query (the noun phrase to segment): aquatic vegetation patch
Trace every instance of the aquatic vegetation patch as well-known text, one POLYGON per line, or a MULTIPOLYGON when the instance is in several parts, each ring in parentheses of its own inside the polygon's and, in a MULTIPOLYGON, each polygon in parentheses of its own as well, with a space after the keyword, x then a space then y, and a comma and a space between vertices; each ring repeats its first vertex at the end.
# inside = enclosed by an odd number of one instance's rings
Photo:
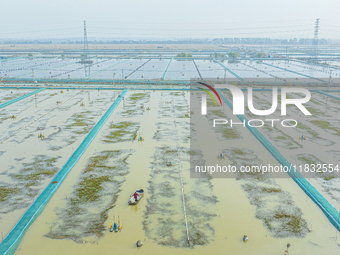
MULTIPOLYGON (((246 193, 249 200, 252 205, 256 206, 256 211, 255 216, 262 221, 265 227, 269 230, 273 237, 279 238, 294 237, 304 237, 308 232, 307 222, 303 217, 302 213, 299 207, 295 205, 289 192, 283 191, 281 187, 276 183, 274 179, 268 178, 270 175, 259 172, 257 173, 239 173, 237 179, 242 182, 241 187, 246 193)), ((248 149, 242 149, 243 153, 237 153, 237 148, 228 148, 223 151, 233 164, 239 167, 242 165, 260 165, 262 162, 258 159, 253 151, 248 149)))
POLYGON ((8 187, 4 186, 0 186, 0 202, 2 202, 8 199, 9 197, 18 193, 19 189, 17 188, 8 187))
MULTIPOLYGON (((189 92, 162 92, 161 95, 163 100, 159 102, 159 104, 158 109, 159 107, 158 113, 159 117, 164 118, 190 118, 191 113, 191 110, 187 100, 184 96, 189 92)), ((192 113, 195 114, 195 112, 192 113)))
POLYGON ((209 203, 214 204, 218 202, 217 197, 215 196, 208 196, 204 194, 202 194, 202 193, 195 190, 193 190, 192 192, 191 190, 191 195, 201 201, 205 203, 209 203))
MULTIPOLYGON (((143 227, 148 238, 155 241, 160 245, 175 247, 188 247, 187 235, 185 225, 186 225, 183 213, 183 209, 182 194, 180 186, 180 177, 179 166, 177 161, 177 149, 173 147, 164 146, 162 147, 157 147, 152 162, 152 172, 150 176, 148 191, 149 196, 148 201, 144 215, 143 227), (167 166, 165 162, 171 162, 173 165, 167 166)), ((210 224, 211 220, 216 216, 213 212, 214 205, 218 202, 215 196, 212 195, 212 186, 209 178, 202 181, 198 181, 202 179, 190 179, 191 184, 185 183, 185 199, 187 206, 187 213, 190 238, 190 246, 201 245, 206 245, 213 239, 214 231, 210 224)), ((189 162, 189 154, 190 150, 185 148, 180 148, 181 158, 189 162)))
POLYGON ((270 138, 276 146, 281 147, 287 149, 285 148, 293 149, 302 148, 302 144, 296 141, 298 141, 298 137, 294 139, 293 138, 274 126, 275 127, 263 126, 263 130, 261 127, 262 134, 263 133, 270 138))
POLYGON ((67 122, 72 122, 66 126, 65 129, 71 129, 73 133, 78 134, 85 134, 89 132, 93 127, 95 124, 96 123, 92 120, 95 118, 95 113, 90 111, 84 111, 82 112, 73 114, 70 119, 67 120, 67 122))
MULTIPOLYGON (((317 157, 313 155, 309 154, 298 154, 296 156, 299 161, 302 165, 302 167, 307 167, 305 168, 310 169, 308 173, 309 177, 315 178, 315 179, 319 184, 322 188, 322 191, 329 195, 333 199, 340 202, 340 191, 339 184, 340 184, 338 171, 334 170, 333 172, 327 171, 323 171, 322 167, 324 162, 317 157), (316 170, 314 172, 313 166, 316 170)), ((336 165, 336 162, 333 163, 333 169, 336 165)), ((329 162, 330 165, 334 162, 329 162)), ((337 151, 331 151, 333 153, 337 151)))
MULTIPOLYGON (((219 140, 231 140, 243 138, 242 137, 240 133, 235 127, 231 127, 227 125, 215 125, 217 126, 213 128, 213 130, 216 134, 218 136, 219 140)), ((210 123, 213 123, 213 120, 215 119, 222 118, 220 117, 225 118, 227 117, 225 113, 223 111, 219 110, 214 110, 208 115, 206 115, 206 117, 210 123)))
POLYGON ((66 208, 56 208, 57 219, 52 222, 52 226, 49 232, 45 235, 50 238, 61 239, 67 238, 79 242, 83 242, 86 237, 92 236, 100 239, 104 234, 105 228, 104 224, 107 219, 107 212, 114 207, 119 194, 121 185, 125 180, 125 176, 129 171, 126 161, 133 151, 129 150, 114 150, 112 151, 103 151, 94 157, 90 158, 77 183, 73 191, 66 199, 66 208))
POLYGON ((298 129, 305 131, 309 132, 307 133, 309 134, 314 138, 319 138, 319 135, 309 127, 305 125, 300 122, 299 121, 296 127, 298 129))
POLYGON ((102 186, 104 182, 109 182, 110 180, 109 176, 104 176, 96 177, 89 175, 91 176, 86 177, 83 179, 78 183, 78 187, 76 190, 76 195, 79 199, 79 201, 86 202, 92 202, 98 199, 100 191, 104 188, 102 186))
POLYGON ((172 96, 177 96, 175 97, 180 96, 185 96, 185 92, 170 92, 169 94, 172 96))
POLYGON ((223 137, 227 139, 239 139, 240 137, 239 133, 234 130, 236 129, 230 128, 223 128, 221 132, 223 137))
MULTIPOLYGON (((11 178, 13 183, 0 182, 0 214, 11 212, 17 209, 26 208, 30 205, 35 197, 39 194, 40 190, 40 185, 47 179, 51 179, 56 173, 59 169, 54 166, 59 157, 49 157, 45 155, 38 155, 33 158, 32 162, 28 163, 22 163, 22 167, 20 169, 17 173, 11 173, 7 175, 11 178)), ((21 158, 16 161, 20 162, 21 158)))
POLYGON ((310 107, 306 107, 307 110, 313 115, 323 115, 324 117, 324 113, 314 108, 310 107))
POLYGON ((145 111, 145 104, 149 103, 150 95, 149 93, 135 93, 126 98, 125 96, 125 100, 121 103, 123 103, 124 111, 123 109, 122 116, 125 117, 131 117, 138 116, 142 115, 145 111))
POLYGON ((309 155, 298 154, 300 155, 297 155, 298 160, 306 164, 310 165, 314 164, 315 166, 319 160, 313 155, 307 154, 309 155))
POLYGON ((210 112, 218 117, 225 118, 227 117, 225 113, 223 111, 219 110, 213 110, 210 112))
POLYGON ((132 94, 129 98, 130 100, 135 101, 140 100, 151 96, 150 95, 149 93, 136 93, 132 94))
POLYGON ((314 99, 310 99, 309 103, 310 102, 318 105, 321 105, 320 101, 314 99))
POLYGON ((153 139, 157 140, 158 141, 169 141, 175 138, 176 136, 176 131, 174 130, 174 126, 173 122, 158 122, 156 123, 157 127, 157 130, 153 137, 153 139))
POLYGON ((51 126, 51 128, 53 127, 55 131, 53 133, 49 134, 49 136, 44 139, 52 139, 56 136, 61 133, 62 130, 61 127, 53 126, 51 126))
POLYGON ((333 176, 335 175, 330 175, 325 177, 324 176, 324 180, 329 181, 337 177, 333 176))
POLYGON ((25 92, 29 93, 32 91, 24 91, 24 94, 23 91, 19 92, 12 93, 0 99, 0 103, 3 103, 14 99, 24 95, 26 94, 25 92))
POLYGON ((161 245, 179 247, 185 246, 185 239, 182 235, 183 230, 183 222, 182 217, 174 217, 175 216, 181 215, 182 212, 179 206, 181 205, 181 192, 178 188, 178 179, 170 178, 180 176, 176 166, 167 166, 165 162, 174 162, 175 149, 167 146, 164 147, 157 147, 154 156, 153 154, 152 169, 152 173, 150 174, 150 178, 148 190, 149 197, 144 216, 143 226, 148 238, 153 240, 161 245), (171 207, 168 206, 170 203, 171 207))
POLYGON ((313 121, 309 121, 313 124, 323 129, 330 130, 334 132, 332 133, 338 136, 340 136, 340 129, 333 126, 328 122, 327 121, 317 120, 311 120, 313 121))
POLYGON ((137 135, 137 131, 140 127, 139 123, 135 122, 120 122, 116 124, 111 123, 113 124, 110 125, 110 130, 115 130, 110 132, 108 135, 106 135, 103 141, 107 143, 111 143, 127 141, 136 139, 137 135))
POLYGON ((259 213, 256 214, 256 217, 264 221, 264 223, 269 230, 274 234, 273 236, 277 238, 283 238, 291 236, 296 237, 304 237, 308 232, 308 228, 307 223, 302 217, 302 211, 298 208, 291 209, 291 208, 284 206, 277 206, 274 210, 269 213, 263 210, 259 213))
MULTIPOLYGON (((333 175, 337 175, 337 171, 333 171, 335 172, 333 173, 330 171, 323 171, 322 167, 325 163, 317 157, 311 154, 297 154, 296 156, 302 166, 306 167, 311 170, 307 173, 314 178, 322 178, 325 180, 330 180, 334 178, 336 177, 333 175)), ((335 161, 334 163, 334 167, 336 166, 335 161)), ((333 163, 333 162, 329 162, 330 164, 333 163)))
POLYGON ((183 105, 175 105, 174 108, 175 112, 175 116, 179 118, 190 118, 190 112, 189 107, 185 104, 181 104, 183 105))
POLYGON ((45 155, 37 155, 33 158, 33 162, 29 163, 23 163, 23 167, 19 172, 18 174, 11 174, 10 176, 14 179, 19 181, 28 188, 31 186, 35 186, 39 184, 39 181, 43 180, 47 177, 50 177, 55 175, 55 174, 59 169, 56 167, 54 165, 59 157, 49 157, 45 155))

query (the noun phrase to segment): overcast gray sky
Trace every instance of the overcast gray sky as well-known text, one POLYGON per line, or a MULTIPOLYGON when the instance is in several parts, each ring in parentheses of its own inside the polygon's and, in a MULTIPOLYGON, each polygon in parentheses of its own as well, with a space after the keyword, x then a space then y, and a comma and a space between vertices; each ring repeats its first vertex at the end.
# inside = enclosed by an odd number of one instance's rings
POLYGON ((121 1, 113 0, 1 0, 0 31, 0 39, 11 38, 27 39, 64 38, 81 38, 83 34, 83 20, 87 22, 89 38, 109 38, 113 39, 132 38, 150 39, 163 38, 182 38, 252 37, 291 38, 295 37, 312 38, 313 34, 315 19, 320 17, 320 38, 340 39, 340 0, 209 0, 174 0, 170 1, 152 0, 125 0, 121 1))

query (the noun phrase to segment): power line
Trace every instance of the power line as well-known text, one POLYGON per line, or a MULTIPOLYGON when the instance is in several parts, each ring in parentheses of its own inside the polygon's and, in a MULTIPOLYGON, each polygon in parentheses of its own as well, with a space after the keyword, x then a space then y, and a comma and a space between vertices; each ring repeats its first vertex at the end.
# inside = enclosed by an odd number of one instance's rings
POLYGON ((103 21, 91 21, 91 23, 95 23, 108 24, 108 23, 112 24, 154 24, 152 25, 159 24, 164 25, 164 24, 168 25, 173 24, 182 24, 180 25, 187 24, 222 24, 226 25, 233 24, 246 24, 271 23, 283 23, 287 24, 287 22, 293 22, 295 23, 300 21, 304 21, 308 23, 309 24, 313 19, 301 19, 297 20, 283 20, 279 21, 277 20, 259 21, 239 22, 235 21, 217 22, 141 22, 125 22, 103 21))
POLYGON ((174 29, 168 29, 164 28, 160 29, 148 28, 125 28, 117 27, 113 28, 107 27, 90 27, 88 28, 95 29, 101 29, 120 30, 131 30, 135 31, 135 30, 139 31, 143 30, 152 31, 199 31, 206 30, 210 31, 212 30, 217 31, 221 31, 240 30, 245 30, 263 29, 271 29, 280 28, 299 27, 310 27, 310 25, 294 25, 292 26, 283 26, 263 27, 258 27, 238 28, 233 28, 227 29, 223 28, 223 29, 209 28, 205 28, 181 29, 182 28, 174 29))
POLYGON ((66 30, 79 29, 83 27, 71 27, 73 28, 68 28, 56 29, 40 30, 30 31, 26 31, 26 30, 21 32, 17 32, 5 33, 1 33, 2 35, 11 34, 16 34, 31 33, 46 32, 50 32, 57 31, 66 30))

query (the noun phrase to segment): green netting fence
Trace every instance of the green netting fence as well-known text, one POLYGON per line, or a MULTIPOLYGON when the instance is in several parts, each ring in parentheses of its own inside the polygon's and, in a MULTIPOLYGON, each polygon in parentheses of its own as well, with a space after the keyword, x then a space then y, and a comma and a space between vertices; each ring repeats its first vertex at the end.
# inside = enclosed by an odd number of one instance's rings
POLYGON ((9 101, 2 104, 0 104, 0 109, 5 107, 9 105, 17 102, 21 100, 31 96, 40 92, 46 89, 47 88, 42 88, 37 90, 36 90, 32 92, 28 93, 24 95, 9 101))
POLYGON ((325 91, 317 91, 318 93, 331 97, 335 99, 340 100, 340 97, 335 96, 324 92, 325 91))
MULTIPOLYGON (((245 121, 245 124, 248 129, 257 139, 273 156, 282 166, 285 166, 289 168, 288 174, 297 184, 317 205, 323 212, 336 229, 340 232, 340 213, 322 194, 299 173, 292 165, 277 149, 263 134, 259 132, 257 128, 248 125, 248 120, 242 115, 236 115, 242 122, 245 121)), ((217 90, 222 100, 226 103, 229 108, 233 110, 233 106, 231 102, 227 98, 223 96, 221 92, 217 90)))
POLYGON ((128 89, 124 89, 123 91, 114 102, 92 129, 80 145, 75 151, 62 168, 56 175, 51 182, 47 187, 38 197, 25 213, 6 237, 0 245, 0 254, 14 254, 21 241, 29 227, 37 218, 43 210, 53 195, 57 190, 70 171, 77 162, 82 155, 93 140, 101 128, 119 104, 127 93, 128 89))

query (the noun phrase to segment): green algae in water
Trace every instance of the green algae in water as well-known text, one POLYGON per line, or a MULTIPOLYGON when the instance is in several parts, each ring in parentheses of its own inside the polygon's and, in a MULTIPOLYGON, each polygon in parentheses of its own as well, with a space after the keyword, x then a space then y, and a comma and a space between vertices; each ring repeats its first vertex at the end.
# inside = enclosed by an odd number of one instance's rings
POLYGON ((0 186, 0 202, 6 201, 9 198, 13 195, 17 194, 19 190, 18 188, 13 188, 2 186, 0 186))
POLYGON ((114 207, 120 191, 120 186, 125 180, 124 176, 129 172, 126 161, 132 151, 124 151, 116 150, 114 151, 104 151, 89 159, 88 163, 83 171, 77 184, 73 192, 67 200, 66 208, 61 209, 57 208, 57 212, 58 218, 53 222, 54 226, 46 236, 51 238, 60 239, 70 239, 76 242, 82 242, 84 237, 93 236, 101 238, 105 229, 104 223, 107 219, 107 212, 114 207))

